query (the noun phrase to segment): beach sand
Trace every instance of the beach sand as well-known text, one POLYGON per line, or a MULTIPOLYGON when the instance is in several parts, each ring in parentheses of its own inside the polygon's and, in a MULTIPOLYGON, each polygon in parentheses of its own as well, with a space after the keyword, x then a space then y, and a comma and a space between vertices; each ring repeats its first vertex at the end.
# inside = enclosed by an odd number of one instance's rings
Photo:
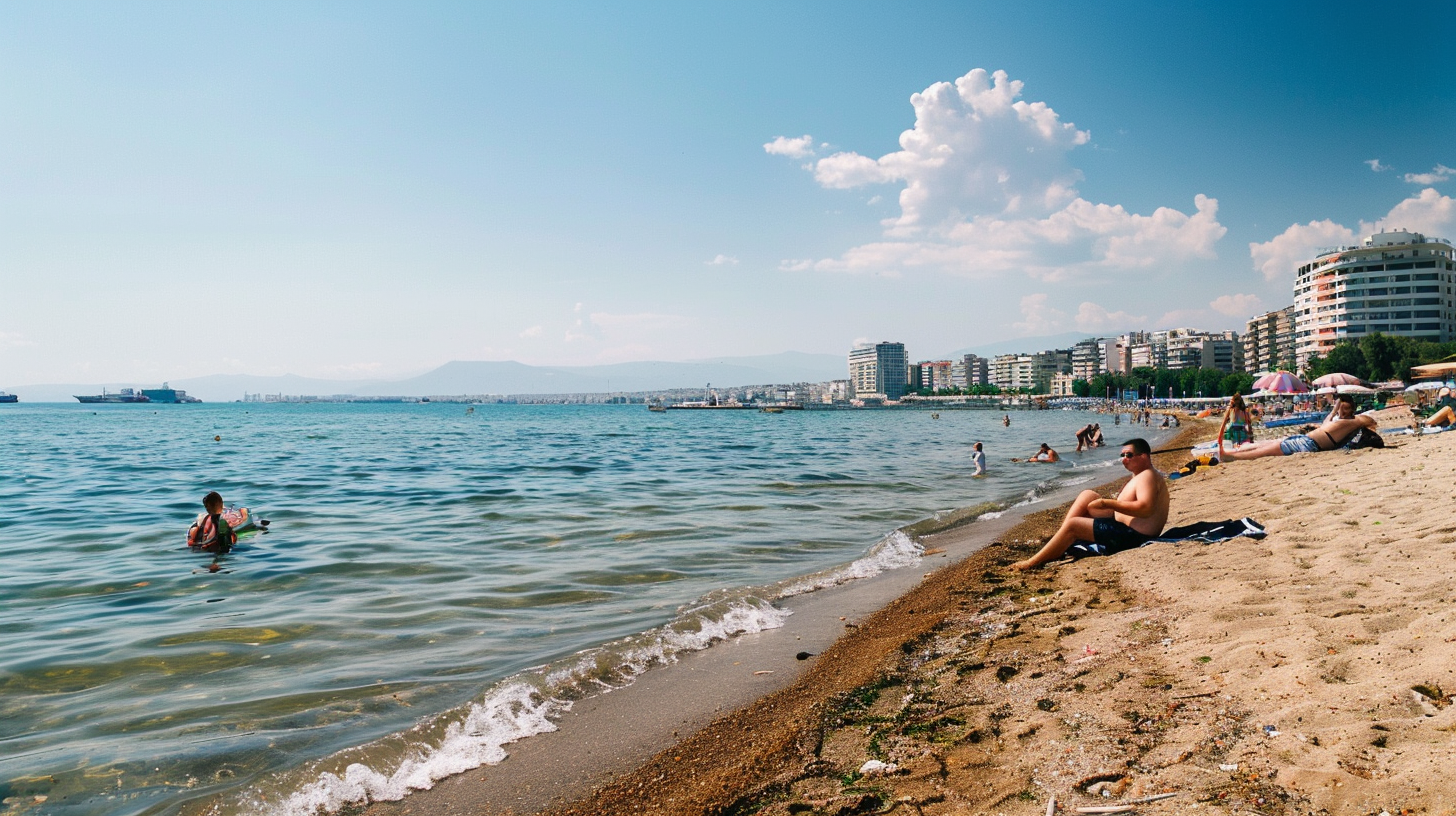
MULTIPOLYGON (((1055 510, 1035 514, 1003 537, 1004 542, 930 575, 917 587, 852 629, 794 684, 722 718, 579 802, 551 813, 1045 813, 1053 795, 1063 813, 1169 792, 1177 796, 1138 807, 1145 813, 1225 812, 1307 814, 1453 813, 1456 776, 1445 771, 1456 752, 1456 711, 1447 695, 1456 690, 1456 616, 1447 607, 1456 594, 1449 563, 1456 546, 1456 433, 1420 438, 1390 437, 1391 448, 1276 458, 1211 467, 1173 484, 1173 523, 1251 516, 1269 527, 1267 539, 1155 545, 1129 553, 1055 566, 1026 577, 1009 574, 1004 565, 1037 547, 1060 516, 1055 510), (870 759, 894 768, 859 773, 870 759)), ((1180 463, 1176 453, 1158 462, 1165 471, 1180 463)), ((1385 427, 1404 422, 1391 411, 1385 427)))

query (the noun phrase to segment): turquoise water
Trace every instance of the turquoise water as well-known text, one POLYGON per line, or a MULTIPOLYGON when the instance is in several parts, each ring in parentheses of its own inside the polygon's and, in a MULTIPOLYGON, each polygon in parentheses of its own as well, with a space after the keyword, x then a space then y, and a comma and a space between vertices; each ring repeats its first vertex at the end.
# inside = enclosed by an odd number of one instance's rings
POLYGON ((1071 482, 1110 478, 1116 449, 1069 455, 1067 466, 1014 466, 1005 460, 1072 437, 1088 415, 1057 411, 1016 413, 1009 429, 990 411, 854 411, 649 413, 639 406, 375 405, 233 405, 184 406, 0 406, 0 575, 0 813, 304 813, 370 797, 393 798, 418 782, 500 760, 503 742, 547 729, 561 705, 726 635, 779 625, 775 596, 915 561, 916 547, 896 528, 955 508, 1019 499, 1053 476, 1071 482), (211 557, 188 552, 183 534, 210 488, 273 522, 269 532, 247 537, 209 573, 211 557), (969 477, 969 443, 986 441, 990 477, 969 477))

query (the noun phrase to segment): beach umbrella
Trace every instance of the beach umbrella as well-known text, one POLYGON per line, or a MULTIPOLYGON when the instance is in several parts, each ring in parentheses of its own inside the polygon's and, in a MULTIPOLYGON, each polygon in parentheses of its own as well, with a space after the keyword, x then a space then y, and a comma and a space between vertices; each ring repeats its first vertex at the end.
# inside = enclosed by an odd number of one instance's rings
POLYGON ((1365 381, 1352 375, 1343 373, 1331 373, 1322 376, 1314 380, 1311 384, 1318 387, 1332 387, 1344 385, 1366 385, 1365 381))
POLYGON ((1277 371, 1262 376, 1253 383, 1254 388, 1265 392, 1279 394, 1291 394, 1309 392, 1309 387, 1294 374, 1284 371, 1277 371))
POLYGON ((1325 395, 1337 393, 1337 388, 1331 384, 1326 386, 1315 389, 1312 393, 1319 395, 1325 395))
POLYGON ((1341 394, 1367 394, 1374 393, 1375 389, 1356 384, 1343 384, 1336 386, 1335 390, 1341 394))
POLYGON ((1428 381, 1414 384, 1405 389, 1406 392, 1433 390, 1438 390, 1447 386, 1439 381, 1428 381))
POLYGON ((1442 362, 1433 364, 1412 367, 1411 372, 1414 377, 1436 377, 1456 373, 1456 362, 1442 362))

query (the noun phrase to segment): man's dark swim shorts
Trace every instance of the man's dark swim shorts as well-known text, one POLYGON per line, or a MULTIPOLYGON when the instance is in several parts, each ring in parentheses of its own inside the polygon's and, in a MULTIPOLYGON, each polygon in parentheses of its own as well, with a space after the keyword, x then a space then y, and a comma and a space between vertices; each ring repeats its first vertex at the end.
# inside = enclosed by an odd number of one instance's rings
POLYGON ((1094 542, 1076 541, 1068 550, 1067 554, 1075 559, 1092 556, 1104 556, 1141 547, 1153 538, 1142 533, 1115 519, 1093 519, 1094 542))

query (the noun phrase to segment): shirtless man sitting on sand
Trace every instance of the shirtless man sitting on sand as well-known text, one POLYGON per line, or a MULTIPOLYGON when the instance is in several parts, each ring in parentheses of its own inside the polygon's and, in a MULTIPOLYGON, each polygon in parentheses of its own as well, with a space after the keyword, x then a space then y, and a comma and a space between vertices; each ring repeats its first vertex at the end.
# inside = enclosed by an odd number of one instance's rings
POLYGON ((1085 490, 1077 497, 1058 531, 1039 552, 1030 558, 1012 565, 1013 570, 1024 571, 1034 569, 1059 558, 1078 540, 1097 542, 1118 550, 1139 546, 1163 532, 1169 512, 1169 494, 1166 479, 1152 466, 1150 446, 1142 438, 1134 438, 1123 444, 1120 455, 1123 466, 1134 475, 1115 500, 1103 498, 1093 490, 1085 490))
POLYGON ((1322 425, 1306 434, 1291 435, 1282 439, 1247 443, 1231 449, 1225 449, 1223 438, 1219 440, 1219 458, 1224 461, 1253 459, 1265 457, 1334 450, 1345 445, 1356 432, 1363 429, 1374 429, 1377 424, 1374 418, 1367 415, 1356 415, 1353 397, 1339 396, 1333 408, 1322 425))

